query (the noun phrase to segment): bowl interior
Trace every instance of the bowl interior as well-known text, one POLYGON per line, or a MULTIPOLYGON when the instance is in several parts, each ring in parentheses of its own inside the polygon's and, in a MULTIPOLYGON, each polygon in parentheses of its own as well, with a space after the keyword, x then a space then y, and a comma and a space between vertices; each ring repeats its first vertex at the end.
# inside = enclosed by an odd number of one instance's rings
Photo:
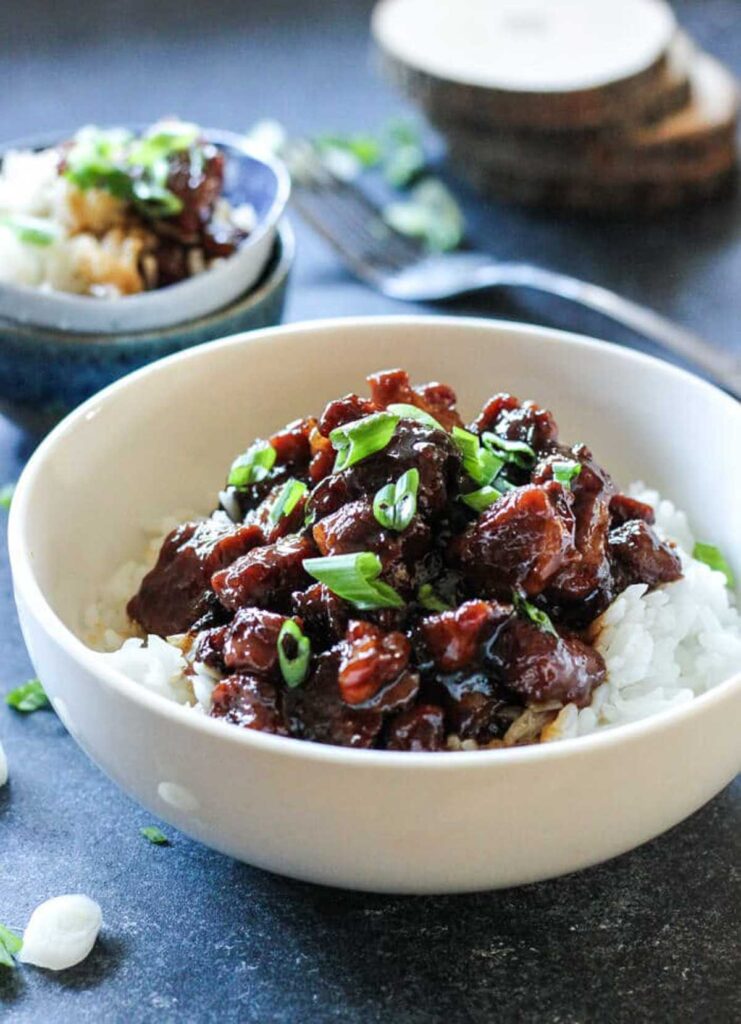
POLYGON ((619 348, 533 327, 443 318, 396 318, 392 319, 321 322, 259 332, 188 351, 147 367, 96 396, 69 417, 40 447, 27 469, 13 505, 20 538, 40 589, 63 622, 79 635, 84 607, 120 562, 139 556, 144 538, 143 525, 179 510, 210 511, 231 460, 253 440, 298 417, 321 410, 325 401, 353 390, 364 392, 363 376, 378 369, 403 365, 417 383, 437 378, 455 386, 464 418, 472 418, 488 396, 501 390, 534 400, 554 411, 564 441, 586 441, 620 486, 640 477, 688 511, 697 536, 720 546, 737 571, 741 566, 741 540, 737 511, 741 504, 741 447, 730 442, 739 436, 741 406, 712 387, 665 364, 619 348))

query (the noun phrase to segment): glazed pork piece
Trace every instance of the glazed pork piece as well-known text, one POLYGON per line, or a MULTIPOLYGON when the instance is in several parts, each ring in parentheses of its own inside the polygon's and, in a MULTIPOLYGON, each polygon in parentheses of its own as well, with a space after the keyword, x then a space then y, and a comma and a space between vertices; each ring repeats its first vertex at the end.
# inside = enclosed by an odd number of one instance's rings
POLYGON ((451 388, 437 382, 413 388, 405 372, 393 369, 369 377, 370 398, 351 394, 330 403, 319 416, 297 420, 265 440, 257 440, 233 463, 217 510, 205 521, 182 524, 165 539, 157 562, 129 603, 129 614, 145 631, 165 637, 184 633, 192 671, 207 671, 215 678, 210 714, 240 727, 341 746, 418 752, 507 746, 536 740, 564 706, 585 707, 606 675, 604 661, 587 639, 594 619, 631 583, 661 586, 682 576, 678 555, 654 532, 651 508, 622 494, 585 445, 564 446, 551 412, 507 394, 496 394, 466 429, 451 388))

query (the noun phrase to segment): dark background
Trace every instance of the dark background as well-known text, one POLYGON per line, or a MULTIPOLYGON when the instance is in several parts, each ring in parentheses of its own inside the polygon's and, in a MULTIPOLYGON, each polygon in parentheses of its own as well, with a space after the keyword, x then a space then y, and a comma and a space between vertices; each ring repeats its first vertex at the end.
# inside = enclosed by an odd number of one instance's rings
MULTIPOLYGON (((105 921, 101 939, 86 963, 59 976, 28 968, 0 972, 0 1012, 15 1022, 183 1021, 322 1022, 536 1022, 733 1021, 741 1019, 739 935, 741 788, 738 781, 682 826, 618 861, 561 880, 506 892, 443 898, 393 898, 332 891, 280 879, 215 854, 167 828, 173 846, 156 849, 138 835, 151 820, 88 763, 50 711, 22 717, 0 707, 0 735, 10 761, 12 780, 0 793, 0 922, 22 928, 38 901, 65 892, 84 891, 102 903, 105 921)), ((71 2, 1 0, 0 7, 0 134, 6 138, 82 124, 148 120, 170 112, 213 126, 244 129, 263 116, 277 118, 294 132, 372 129, 405 107, 379 80, 368 51, 368 2, 332 0, 71 2)), ((723 346, 739 346, 739 197, 646 223, 594 223, 513 210, 477 199, 451 179, 466 208, 472 242, 499 254, 540 261, 614 287, 665 312, 723 346)), ((411 310, 369 292, 346 275, 323 245, 299 226, 299 250, 287 319, 411 310)), ((595 316, 535 295, 497 293, 458 303, 454 310, 544 322, 647 348, 639 340, 595 316)), ((674 4, 680 19, 711 52, 740 67, 741 5, 735 0, 687 0, 674 4)), ((0 557, 0 690, 7 690, 32 674, 14 613, 5 549, 0 557)), ((16 478, 32 445, 19 431, 0 419, 0 482, 16 478)))

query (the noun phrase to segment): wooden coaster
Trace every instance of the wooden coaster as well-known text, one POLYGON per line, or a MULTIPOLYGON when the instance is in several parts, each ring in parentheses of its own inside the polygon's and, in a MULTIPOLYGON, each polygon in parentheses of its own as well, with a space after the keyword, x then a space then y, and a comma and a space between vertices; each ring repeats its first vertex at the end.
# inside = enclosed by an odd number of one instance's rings
POLYGON ((525 159, 541 147, 549 152, 555 147, 566 146, 580 147, 596 139, 613 137, 635 127, 653 124, 685 107, 690 102, 690 65, 696 49, 684 32, 677 32, 672 39, 661 74, 654 87, 640 93, 621 111, 620 120, 603 125, 571 129, 522 128, 514 126, 490 125, 483 121, 477 121, 475 110, 470 117, 447 118, 436 111, 427 111, 428 119, 442 135, 469 136, 475 140, 490 140, 492 144, 515 151, 522 146, 525 159))
POLYGON ((483 168, 468 162, 454 164, 459 173, 485 195, 506 201, 528 206, 554 210, 573 211, 596 216, 635 215, 649 215, 708 200, 730 191, 737 181, 737 162, 731 152, 710 173, 700 174, 696 169, 686 177, 678 176, 671 180, 648 178, 644 180, 613 182, 549 178, 533 179, 511 172, 492 175, 483 168))
POLYGON ((449 148, 454 160, 479 165, 485 179, 513 173, 537 182, 552 179, 579 182, 598 182, 606 185, 648 181, 698 180, 727 171, 734 159, 738 97, 734 78, 721 64, 706 54, 695 52, 689 65, 690 99, 683 109, 650 126, 642 126, 603 138, 569 134, 543 136, 537 133, 504 133, 491 131, 486 134, 460 131, 448 133, 449 148))
POLYGON ((642 96, 659 91, 666 76, 667 54, 677 25, 665 0, 623 0, 619 3, 605 3, 594 0, 440 0, 382 0, 373 12, 372 27, 386 70, 405 92, 436 119, 472 118, 493 125, 541 128, 548 130, 599 127, 623 120, 626 106, 634 106, 642 96))

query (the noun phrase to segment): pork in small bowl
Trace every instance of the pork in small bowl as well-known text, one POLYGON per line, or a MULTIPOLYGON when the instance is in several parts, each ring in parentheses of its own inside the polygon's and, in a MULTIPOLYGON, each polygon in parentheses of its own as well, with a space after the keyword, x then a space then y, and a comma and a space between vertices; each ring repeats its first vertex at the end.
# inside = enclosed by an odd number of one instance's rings
POLYGON ((106 334, 161 329, 208 315, 245 295, 261 276, 273 248, 276 229, 290 192, 287 172, 279 162, 255 152, 241 136, 170 119, 141 130, 90 127, 56 138, 5 146, 0 171, 0 318, 60 331, 106 334))

